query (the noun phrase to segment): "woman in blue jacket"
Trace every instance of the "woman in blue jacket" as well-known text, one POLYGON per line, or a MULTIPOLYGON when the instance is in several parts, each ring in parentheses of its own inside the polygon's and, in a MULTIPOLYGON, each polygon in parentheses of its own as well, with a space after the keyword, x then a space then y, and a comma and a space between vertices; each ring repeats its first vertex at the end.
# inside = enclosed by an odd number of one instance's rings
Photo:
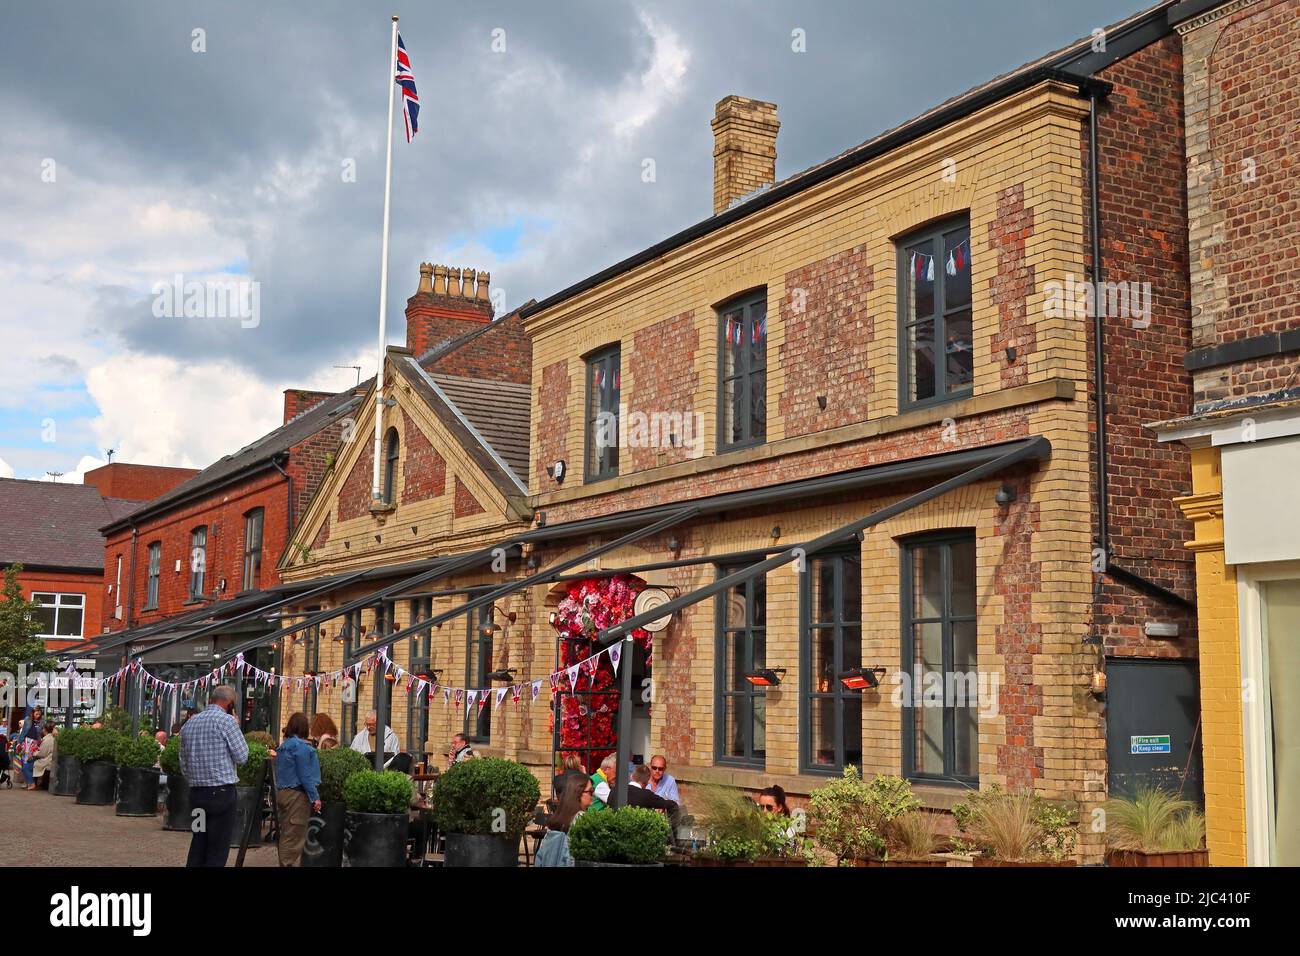
POLYGON ((282 732, 282 742, 276 750, 275 765, 276 795, 279 831, 278 853, 280 865, 284 867, 299 867, 312 811, 320 812, 321 804, 318 789, 320 782, 320 766, 316 751, 306 740, 309 733, 309 722, 305 713, 296 712, 289 719, 282 732))

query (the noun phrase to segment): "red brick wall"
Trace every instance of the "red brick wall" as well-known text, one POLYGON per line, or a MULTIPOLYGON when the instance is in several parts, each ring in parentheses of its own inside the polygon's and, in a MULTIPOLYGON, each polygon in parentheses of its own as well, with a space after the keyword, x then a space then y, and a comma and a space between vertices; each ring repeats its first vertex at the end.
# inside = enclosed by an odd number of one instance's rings
POLYGON ((341 522, 368 514, 372 502, 373 462, 373 442, 359 437, 353 440, 363 440, 361 452, 340 489, 338 513, 341 522))
MULTIPOLYGON (((191 531, 201 525, 207 526, 205 593, 212 595, 220 579, 226 578, 227 588, 216 597, 227 601, 241 591, 243 574, 244 514, 255 508, 264 508, 261 583, 263 589, 280 581, 275 567, 287 544, 288 508, 286 482, 273 468, 252 475, 240 484, 223 487, 189 504, 140 523, 136 548, 134 586, 134 625, 146 624, 196 608, 189 601, 191 531), (147 593, 148 545, 155 541, 162 543, 158 603, 156 610, 143 610, 147 593), (175 571, 176 560, 181 560, 181 571, 175 571)), ((107 541, 102 594, 107 594, 107 586, 116 580, 116 555, 123 556, 122 587, 125 593, 130 586, 132 532, 129 527, 112 534, 107 541)), ((105 599, 103 622, 113 630, 121 630, 128 622, 112 620, 113 599, 105 599)), ((125 619, 128 608, 126 592, 121 602, 125 619)))
MULTIPOLYGON (((542 371, 542 379, 535 398, 539 412, 537 422, 537 434, 533 436, 536 475, 541 491, 553 490, 557 485, 546 473, 546 468, 558 460, 564 459, 568 464, 568 453, 566 441, 570 426, 567 406, 572 385, 567 362, 562 360, 547 366, 542 371)), ((576 480, 570 475, 567 480, 576 480)))
POLYGON ((300 389, 286 389, 283 393, 283 423, 287 423, 301 414, 319 405, 328 399, 333 397, 335 393, 300 389))
POLYGON ((492 320, 493 309, 490 302, 418 292, 408 300, 406 310, 406 347, 418 358, 425 353, 492 320))
POLYGON ((663 419, 659 419, 660 425, 652 426, 655 415, 678 416, 677 421, 689 419, 692 442, 702 441, 693 417, 698 376, 692 365, 700 342, 692 311, 654 323, 636 332, 628 362, 628 371, 632 386, 626 401, 629 420, 624 423, 630 440, 635 437, 632 414, 640 413, 647 439, 659 432, 656 447, 632 447, 627 450, 627 471, 636 471, 687 459, 690 455, 681 430, 675 431, 677 446, 673 447, 663 419))
POLYGON ((347 420, 346 417, 332 423, 291 448, 286 470, 294 479, 294 508, 293 523, 296 528, 321 483, 327 470, 327 462, 340 452, 340 445, 347 420))
POLYGON ((996 219, 988 226, 988 248, 997 255, 997 271, 990 283, 990 290, 998 309, 999 327, 991 342, 991 353, 1000 370, 1000 386, 1006 388, 1025 384, 1028 379, 1029 357, 1036 347, 1035 327, 1027 321, 1027 298, 1034 288, 1035 270, 1025 263, 1025 243, 1034 231, 1034 209, 1024 207, 1024 184, 1018 184, 999 192, 996 219), (1008 347, 1016 350, 1015 362, 1010 361, 1007 352, 1008 347))
POLYGON ((446 481, 446 466, 443 458, 415 424, 408 415, 404 422, 404 446, 402 457, 404 480, 401 499, 404 503, 424 500, 444 494, 446 481))
POLYGON ((468 488, 456 476, 455 481, 454 516, 458 518, 470 516, 486 511, 476 499, 468 488))
MULTIPOLYGON (((107 597, 104 582, 98 574, 91 574, 55 571, 34 571, 25 569, 18 575, 23 597, 30 600, 34 592, 51 592, 67 594, 81 594, 85 597, 82 638, 88 639, 101 632, 107 602, 109 616, 112 611, 112 597, 107 597)), ((56 650, 73 645, 75 640, 51 640, 46 642, 47 649, 56 650)))
POLYGON ((530 384, 532 356, 531 340, 527 335, 517 312, 494 322, 489 329, 425 368, 429 371, 458 376, 524 384, 530 384))
POLYGON ((866 420, 874 377, 868 366, 868 346, 874 335, 874 317, 867 310, 868 297, 874 286, 873 268, 866 260, 865 246, 860 245, 785 274, 786 296, 780 307, 785 329, 785 341, 779 350, 779 362, 786 375, 786 387, 780 398, 787 438, 866 420), (817 400, 819 394, 827 397, 826 411, 821 410, 817 400))
MULTIPOLYGON (((1186 414, 1192 405, 1191 378, 1181 364, 1190 342, 1185 161, 1183 148, 1182 63, 1178 36, 1170 36, 1113 65, 1100 75, 1115 88, 1099 117, 1100 184, 1104 281, 1151 284, 1149 327, 1140 316, 1114 316, 1105 318, 1109 499, 1112 561, 1187 597, 1194 595, 1194 562, 1182 544, 1193 536, 1191 526, 1171 499, 1191 491, 1190 452, 1178 442, 1161 444, 1145 424, 1186 414)), ((1098 581, 1095 623, 1111 652, 1161 655, 1194 654, 1194 616, 1139 592, 1103 574, 1098 581), (1176 642, 1148 642, 1141 632, 1144 621, 1177 620, 1187 638, 1176 642)), ((1090 248, 1089 221, 1085 216, 1085 250, 1090 248)), ((1089 321, 1090 373, 1093 348, 1089 321)), ((1083 157, 1087 176, 1086 136, 1083 157)))
POLYGON ((198 469, 168 467, 114 462, 85 473, 83 483, 97 487, 101 497, 125 499, 135 501, 147 501, 160 496, 198 473, 198 469))

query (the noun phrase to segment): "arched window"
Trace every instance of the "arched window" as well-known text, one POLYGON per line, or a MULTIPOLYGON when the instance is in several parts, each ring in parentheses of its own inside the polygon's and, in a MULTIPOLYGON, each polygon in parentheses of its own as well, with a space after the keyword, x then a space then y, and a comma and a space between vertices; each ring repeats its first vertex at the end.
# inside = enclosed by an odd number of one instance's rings
POLYGON ((386 460, 383 497, 383 504, 390 505, 395 504, 395 483, 397 467, 399 456, 399 440, 396 428, 390 428, 387 434, 385 460, 386 460))

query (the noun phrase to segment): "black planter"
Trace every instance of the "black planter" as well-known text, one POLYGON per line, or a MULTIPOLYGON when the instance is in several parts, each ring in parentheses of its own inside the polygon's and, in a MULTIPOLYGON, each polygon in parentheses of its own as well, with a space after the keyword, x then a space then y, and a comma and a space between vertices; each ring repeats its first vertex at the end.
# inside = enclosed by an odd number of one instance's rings
POLYGON ((302 852, 301 863, 302 867, 329 868, 342 866, 346 829, 346 805, 340 801, 322 802, 322 810, 310 816, 307 838, 302 852))
POLYGON ((409 818, 407 813, 393 814, 355 813, 349 812, 346 816, 345 851, 346 865, 352 867, 404 867, 406 863, 406 845, 409 829, 409 818))
POLYGON ((124 767, 118 767, 118 787, 115 814, 119 816, 153 816, 157 814, 158 795, 160 783, 160 772, 152 768, 124 767))
POLYGON ((249 848, 256 847, 259 843, 261 832, 261 789, 257 787, 236 786, 236 822, 231 839, 231 848, 241 847, 250 816, 252 817, 254 830, 249 839, 249 848))
POLYGON ((168 779, 163 830, 190 831, 192 826, 192 816, 188 783, 178 774, 169 774, 168 779))
POLYGON ((447 833, 444 866, 451 867, 518 867, 519 839, 512 840, 494 835, 474 835, 447 833))
POLYGON ((86 805, 113 805, 116 786, 117 765, 109 761, 97 760, 82 764, 78 789, 76 795, 76 803, 86 805))
POLYGON ((628 868, 657 867, 663 867, 664 863, 636 864, 595 861, 575 861, 575 867, 605 867, 628 868))
POLYGON ((49 792, 54 795, 64 796, 71 795, 75 796, 79 786, 81 775, 81 762, 79 758, 69 754, 57 754, 55 760, 55 771, 49 792))

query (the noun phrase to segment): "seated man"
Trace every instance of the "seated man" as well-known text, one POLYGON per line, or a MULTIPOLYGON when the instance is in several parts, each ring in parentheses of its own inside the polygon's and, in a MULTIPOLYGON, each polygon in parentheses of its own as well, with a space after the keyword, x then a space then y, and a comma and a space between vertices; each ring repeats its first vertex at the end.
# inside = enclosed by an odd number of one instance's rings
POLYGON ((666 799, 652 792, 646 787, 652 776, 651 768, 643 764, 635 767, 630 778, 627 793, 627 802, 629 806, 639 807, 661 811, 667 814, 675 827, 680 806, 674 801, 666 799))
MULTIPOLYGON (((402 752, 399 739, 391 727, 386 726, 383 743, 386 757, 384 768, 409 772, 412 762, 410 754, 402 752)), ((351 748, 373 760, 376 750, 377 713, 372 710, 366 716, 364 729, 358 732, 351 744, 351 748)))

